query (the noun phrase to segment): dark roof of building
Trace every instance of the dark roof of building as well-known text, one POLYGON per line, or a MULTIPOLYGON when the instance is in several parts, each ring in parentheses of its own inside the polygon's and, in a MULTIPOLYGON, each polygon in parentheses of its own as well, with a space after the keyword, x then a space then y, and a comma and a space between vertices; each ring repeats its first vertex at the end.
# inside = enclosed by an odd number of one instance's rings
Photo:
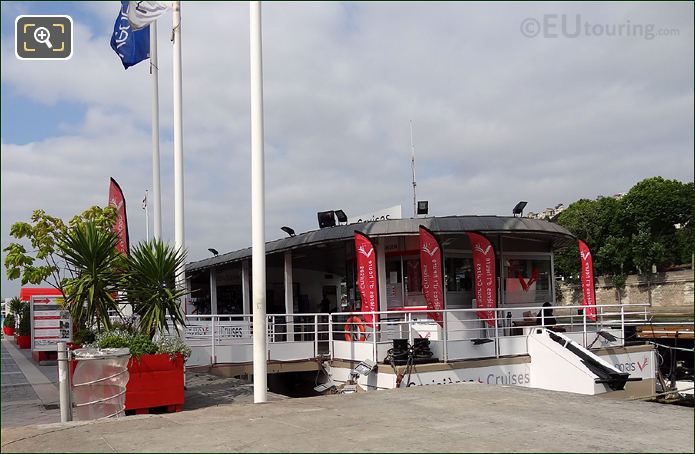
MULTIPOLYGON (((283 238, 266 243, 266 254, 276 253, 301 247, 351 239, 356 230, 374 237, 409 234, 417 234, 421 224, 435 233, 443 234, 475 231, 488 234, 495 233, 520 233, 547 239, 553 249, 566 247, 576 241, 576 237, 562 226, 547 221, 527 218, 492 216, 450 216, 442 217, 400 219, 347 224, 302 233, 292 237, 283 238)), ((187 271, 199 270, 242 260, 251 257, 251 247, 186 264, 187 271)))

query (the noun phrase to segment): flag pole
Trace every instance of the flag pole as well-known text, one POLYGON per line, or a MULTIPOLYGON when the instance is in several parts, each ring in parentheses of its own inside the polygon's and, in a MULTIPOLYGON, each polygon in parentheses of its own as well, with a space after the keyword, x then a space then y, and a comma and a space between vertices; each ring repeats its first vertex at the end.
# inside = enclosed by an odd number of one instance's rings
MULTIPOLYGON (((173 1, 173 105, 174 121, 173 130, 174 152, 174 168, 175 204, 174 208, 175 214, 175 248, 183 253, 185 249, 184 226, 184 189, 182 115, 182 74, 181 41, 181 6, 180 1, 173 1)), ((185 279, 184 274, 185 270, 183 265, 177 271, 177 285, 183 288, 185 279)), ((185 298, 181 298, 182 313, 186 314, 185 298)))
POLYGON ((153 91, 152 102, 152 155, 153 199, 153 237, 157 239, 161 239, 161 203, 160 180, 160 161, 159 138, 159 100, 158 77, 157 34, 157 23, 155 20, 150 26, 150 69, 152 80, 152 87, 153 91))
POLYGON ((251 97, 252 195, 252 268, 253 310, 253 367, 254 403, 266 402, 267 396, 266 291, 266 275, 264 226, 264 146, 263 113, 262 56, 261 7, 260 1, 250 1, 250 75, 251 97))
POLYGON ((146 190, 143 208, 145 212, 146 232, 146 241, 149 242, 149 226, 148 207, 148 203, 147 205, 148 197, 148 191, 146 190))

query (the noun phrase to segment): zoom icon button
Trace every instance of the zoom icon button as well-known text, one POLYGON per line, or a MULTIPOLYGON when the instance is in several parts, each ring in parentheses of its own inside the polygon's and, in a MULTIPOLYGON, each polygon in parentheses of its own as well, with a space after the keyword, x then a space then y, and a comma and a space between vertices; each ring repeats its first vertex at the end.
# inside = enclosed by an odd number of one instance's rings
POLYGON ((72 55, 72 42, 73 30, 71 17, 63 15, 19 15, 15 22, 15 53, 18 58, 24 60, 52 60, 69 59, 72 55))

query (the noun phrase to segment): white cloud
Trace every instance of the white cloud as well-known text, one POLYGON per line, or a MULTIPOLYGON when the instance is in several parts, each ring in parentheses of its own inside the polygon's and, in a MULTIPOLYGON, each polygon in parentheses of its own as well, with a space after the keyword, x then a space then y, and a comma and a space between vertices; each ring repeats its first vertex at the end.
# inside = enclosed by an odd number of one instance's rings
MULTIPOLYGON (((430 200, 431 214, 508 214, 519 199, 528 200, 532 212, 563 202, 626 190, 641 178, 656 175, 684 180, 693 180, 693 29, 691 4, 587 4, 327 3, 266 3, 263 8, 265 123, 266 135, 267 239, 280 237, 282 224, 303 232, 316 227, 315 211, 338 208, 356 214, 401 203, 407 216, 411 207, 409 120, 414 120, 419 198, 430 200), (566 13, 597 23, 650 23, 679 30, 679 36, 649 40, 632 37, 524 38, 519 27, 523 18, 566 13)), ((150 141, 150 82, 145 62, 124 72, 107 43, 118 4, 84 3, 84 10, 95 14, 95 24, 75 24, 75 55, 69 62, 20 62, 14 59, 11 39, 2 39, 2 84, 37 103, 81 102, 89 111, 81 124, 63 124, 63 135, 47 138, 37 132, 35 141, 20 146, 2 138, 2 246, 7 245, 9 223, 26 218, 33 208, 43 208, 66 217, 106 198, 108 176, 118 178, 128 197, 132 239, 144 237, 144 218, 138 207, 145 188, 151 186, 150 141)), ((195 3, 183 3, 183 49, 186 240, 192 260, 206 256, 208 247, 226 251, 250 245, 250 188, 248 14, 246 3, 195 3)), ((172 123, 170 14, 160 20, 159 35, 162 142, 162 171, 165 237, 173 241, 172 123)))

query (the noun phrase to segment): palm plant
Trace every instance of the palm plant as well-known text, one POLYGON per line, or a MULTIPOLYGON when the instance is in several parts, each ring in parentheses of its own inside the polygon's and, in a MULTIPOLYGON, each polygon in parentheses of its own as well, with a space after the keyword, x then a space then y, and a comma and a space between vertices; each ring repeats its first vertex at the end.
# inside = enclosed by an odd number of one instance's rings
POLYGON ((62 286, 70 314, 79 326, 111 327, 109 311, 119 312, 117 297, 119 274, 123 264, 122 256, 116 249, 117 237, 112 231, 99 228, 94 222, 89 221, 79 225, 60 236, 58 244, 59 254, 64 260, 72 277, 64 279, 62 286))
POLYGON ((139 318, 138 326, 141 331, 153 337, 157 329, 169 331, 167 317, 171 318, 177 330, 179 325, 185 325, 184 319, 181 307, 181 299, 189 292, 179 284, 180 273, 185 262, 185 253, 155 238, 153 241, 140 243, 132 250, 127 262, 127 270, 121 284, 127 299, 133 305, 133 311, 139 318))
POLYGON ((9 313, 16 315, 19 315, 21 310, 22 310, 22 305, 25 304, 19 298, 15 296, 10 300, 8 309, 9 313))

